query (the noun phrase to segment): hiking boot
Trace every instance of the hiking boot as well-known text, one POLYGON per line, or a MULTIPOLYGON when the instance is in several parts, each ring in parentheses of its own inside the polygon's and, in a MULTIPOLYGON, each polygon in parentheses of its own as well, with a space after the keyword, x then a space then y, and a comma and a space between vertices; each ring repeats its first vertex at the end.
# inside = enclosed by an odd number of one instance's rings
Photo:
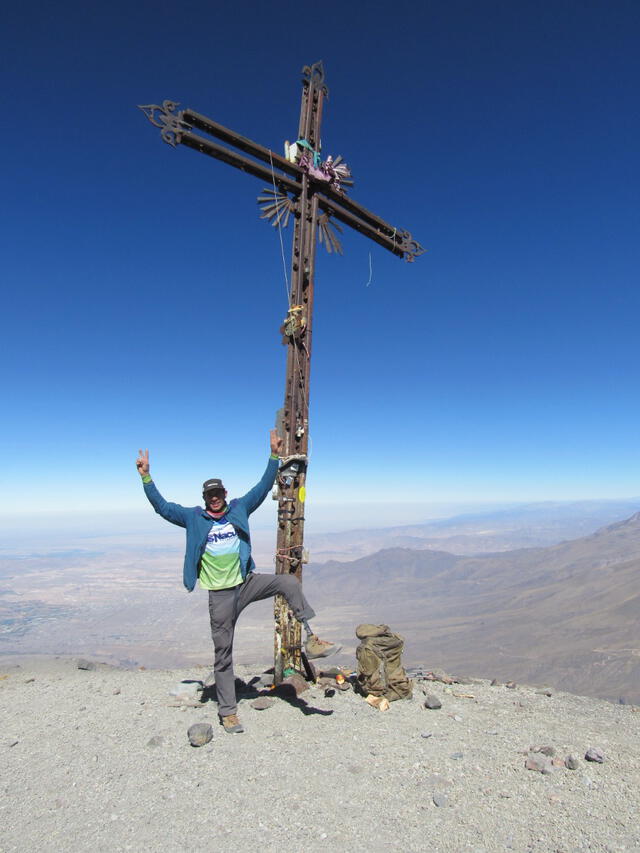
POLYGON ((340 651, 342 646, 331 642, 320 640, 317 635, 310 635, 304 643, 305 652, 308 659, 316 659, 330 656, 340 651))
POLYGON ((236 713, 225 716, 221 716, 220 720, 226 733, 242 733, 245 731, 236 713))

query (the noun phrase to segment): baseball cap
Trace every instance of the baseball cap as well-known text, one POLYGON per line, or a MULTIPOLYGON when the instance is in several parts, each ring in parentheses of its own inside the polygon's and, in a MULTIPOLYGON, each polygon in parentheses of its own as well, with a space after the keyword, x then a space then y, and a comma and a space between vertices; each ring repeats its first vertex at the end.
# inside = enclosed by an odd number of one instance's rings
POLYGON ((202 487, 203 495, 209 492, 216 490, 225 490, 224 486, 221 480, 217 478, 212 478, 204 482, 202 487))

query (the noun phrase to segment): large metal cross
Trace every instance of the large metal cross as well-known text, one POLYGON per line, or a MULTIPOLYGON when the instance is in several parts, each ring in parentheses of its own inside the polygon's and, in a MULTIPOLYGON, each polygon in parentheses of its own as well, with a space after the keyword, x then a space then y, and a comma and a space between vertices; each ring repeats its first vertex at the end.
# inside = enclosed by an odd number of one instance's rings
MULTIPOLYGON (((284 439, 284 457, 277 477, 278 527, 275 561, 277 573, 294 573, 301 581, 303 564, 308 560, 303 546, 305 489, 309 430, 309 390, 316 235, 328 251, 343 252, 336 230, 341 232, 340 222, 360 232, 396 255, 410 262, 424 251, 408 231, 392 226, 346 196, 344 185, 352 185, 349 169, 340 157, 321 160, 320 130, 324 98, 328 96, 322 62, 303 68, 302 93, 298 139, 292 144, 286 143, 284 157, 189 109, 177 111, 178 103, 166 99, 162 105, 139 106, 151 123, 160 128, 162 140, 174 147, 181 144, 263 179, 269 185, 258 198, 265 219, 278 228, 286 227, 291 216, 294 223, 288 314, 280 331, 288 348, 284 402, 277 424, 284 439), (221 145, 201 133, 227 144, 221 145)), ((302 648, 300 626, 290 613, 285 600, 277 597, 275 607, 275 680, 277 684, 290 672, 310 669, 302 648)))

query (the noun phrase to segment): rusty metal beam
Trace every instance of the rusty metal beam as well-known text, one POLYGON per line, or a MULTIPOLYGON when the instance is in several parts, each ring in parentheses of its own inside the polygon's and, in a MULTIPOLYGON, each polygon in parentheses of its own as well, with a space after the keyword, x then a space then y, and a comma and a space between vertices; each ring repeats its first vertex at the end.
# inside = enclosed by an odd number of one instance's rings
POLYGON ((359 217, 339 203, 320 194, 319 199, 319 206, 322 211, 330 214, 340 221, 372 240, 399 257, 403 257, 405 253, 400 240, 400 235, 404 233, 387 226, 384 232, 359 217), (386 232, 391 231, 391 236, 386 232))
POLYGON ((190 109, 184 109, 182 113, 182 118, 186 123, 247 153, 258 159, 283 171, 299 179, 303 173, 298 165, 292 163, 282 156, 259 144, 190 109))
MULTIPOLYGON (((320 182, 309 180, 315 186, 320 186, 319 199, 319 206, 322 211, 328 213, 360 233, 370 238, 389 251, 401 258, 408 253, 402 238, 408 233, 397 229, 380 219, 381 226, 377 225, 378 218, 372 215, 368 217, 369 221, 354 214, 352 210, 361 210, 366 217, 368 211, 357 204, 345 204, 346 198, 335 193, 324 195, 324 187, 320 182)), ((181 133, 179 142, 187 147, 210 156, 249 174, 260 178, 269 184, 273 182, 282 190, 290 192, 296 196, 300 194, 300 184, 289 177, 279 173, 223 146, 189 131, 185 131, 181 133)), ((298 169, 301 178, 304 173, 298 169)))
MULTIPOLYGON (((295 216, 291 264, 291 288, 289 312, 283 328, 287 345, 287 360, 282 424, 285 452, 278 478, 278 523, 276 557, 276 573, 293 573, 301 581, 304 556, 305 495, 309 433, 309 399, 316 245, 318 226, 318 198, 314 191, 314 184, 306 172, 302 172, 295 216), (288 464, 287 458, 295 460, 288 464)), ((301 626, 291 615, 285 598, 277 597, 274 606, 275 629, 274 640, 274 679, 277 684, 289 670, 300 671, 302 667, 301 626)), ((326 93, 321 63, 308 69, 303 82, 300 115, 299 134, 313 144, 319 138, 323 99, 326 93)))
MULTIPOLYGON (((302 177, 307 172, 271 150, 190 109, 178 111, 176 102, 165 100, 162 105, 149 105, 140 107, 151 123, 160 128, 163 140, 174 147, 178 144, 182 144, 260 178, 271 185, 275 181, 277 188, 299 196, 302 177), (232 150, 193 133, 193 126, 267 164, 267 168, 232 150)), ((309 176, 312 189, 320 194, 320 207, 322 211, 334 216, 349 227, 370 238, 395 255, 411 261, 424 251, 407 230, 393 226, 341 192, 309 176)), ((319 145, 319 133, 302 110, 299 130, 300 137, 307 138, 312 146, 319 145)), ((321 118, 322 104, 320 104, 317 126, 321 118)))
POLYGON ((181 144, 219 160, 247 173, 260 178, 270 185, 274 181, 279 188, 297 195, 300 191, 300 185, 294 180, 254 161, 245 156, 191 132, 182 132, 180 140, 181 144))

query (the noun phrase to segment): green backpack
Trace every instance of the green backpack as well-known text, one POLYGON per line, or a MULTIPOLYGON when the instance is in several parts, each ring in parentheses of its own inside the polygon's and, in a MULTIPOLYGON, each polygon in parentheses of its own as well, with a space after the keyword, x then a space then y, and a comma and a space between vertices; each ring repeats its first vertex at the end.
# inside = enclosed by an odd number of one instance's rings
POLYGON ((404 646, 404 640, 399 634, 391 632, 387 625, 360 624, 356 629, 356 636, 362 641, 356 650, 357 666, 357 688, 364 695, 383 696, 389 701, 412 697, 413 682, 407 676, 401 662, 401 657, 404 646))

